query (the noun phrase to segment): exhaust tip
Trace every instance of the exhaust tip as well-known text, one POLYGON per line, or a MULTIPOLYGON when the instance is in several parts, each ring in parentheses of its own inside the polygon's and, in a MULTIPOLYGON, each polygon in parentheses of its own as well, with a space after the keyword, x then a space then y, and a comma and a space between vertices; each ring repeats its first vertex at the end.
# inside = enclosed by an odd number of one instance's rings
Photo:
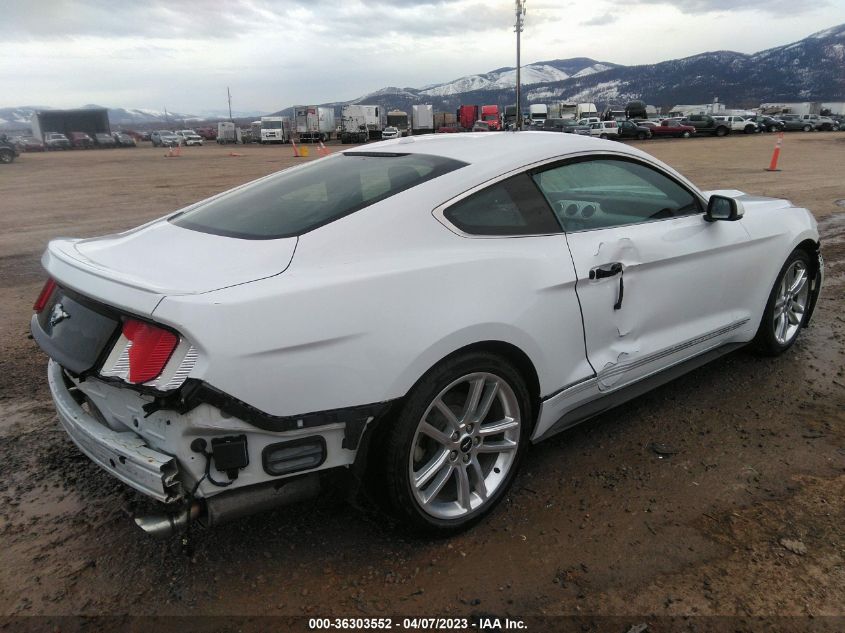
POLYGON ((185 530, 189 522, 194 519, 199 515, 200 505, 194 502, 191 506, 177 513, 156 513, 134 517, 134 521, 138 527, 148 534, 157 539, 164 540, 185 530))

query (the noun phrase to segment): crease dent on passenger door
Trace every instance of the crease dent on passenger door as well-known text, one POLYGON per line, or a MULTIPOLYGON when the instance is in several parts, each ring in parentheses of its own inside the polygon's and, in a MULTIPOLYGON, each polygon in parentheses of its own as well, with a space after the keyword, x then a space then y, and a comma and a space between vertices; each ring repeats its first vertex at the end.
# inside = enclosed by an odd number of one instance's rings
MULTIPOLYGON (((612 318, 617 337, 608 350, 617 359, 612 362, 607 362, 597 374, 597 386, 600 391, 612 389, 624 374, 612 370, 628 359, 637 356, 640 351, 639 333, 642 329, 638 320, 643 318, 638 311, 623 309, 608 311, 608 318, 612 318)), ((634 241, 628 237, 621 237, 615 240, 599 242, 594 256, 596 267, 618 262, 622 264, 622 277, 627 270, 642 263, 642 257, 634 241)), ((620 280, 615 277, 610 280, 603 280, 602 283, 612 283, 619 287, 620 280)), ((624 282, 630 287, 630 279, 624 282)))

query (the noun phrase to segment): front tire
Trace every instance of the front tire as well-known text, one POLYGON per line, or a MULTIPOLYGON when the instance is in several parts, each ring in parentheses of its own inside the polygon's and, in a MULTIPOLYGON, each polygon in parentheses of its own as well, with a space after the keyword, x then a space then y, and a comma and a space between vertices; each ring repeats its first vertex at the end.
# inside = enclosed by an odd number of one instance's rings
POLYGON ((532 417, 531 402, 525 382, 515 368, 502 358, 488 353, 476 352, 459 355, 442 363, 425 375, 410 392, 397 419, 393 421, 384 445, 384 469, 387 498, 395 513, 412 528, 422 532, 446 535, 466 529, 487 515, 502 498, 511 484, 529 436, 532 417))
POLYGON ((811 301, 811 273, 810 258, 804 250, 796 250, 788 258, 781 269, 769 297, 754 343, 757 350, 766 355, 777 356, 789 349, 795 342, 801 329, 805 324, 811 301))

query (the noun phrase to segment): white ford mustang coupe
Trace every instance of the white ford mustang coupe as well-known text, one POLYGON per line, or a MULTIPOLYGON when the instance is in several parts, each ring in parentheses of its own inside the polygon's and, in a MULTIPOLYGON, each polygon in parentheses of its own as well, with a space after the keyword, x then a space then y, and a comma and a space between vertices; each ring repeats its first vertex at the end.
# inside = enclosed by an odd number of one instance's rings
POLYGON ((31 325, 35 340, 49 356, 48 380, 62 426, 82 451, 113 476, 164 504, 163 513, 135 519, 148 533, 167 535, 196 519, 213 524, 312 495, 322 487, 368 483, 401 519, 418 529, 445 533, 467 527, 489 512, 506 493, 526 447, 750 342, 769 356, 788 350, 811 317, 824 275, 816 223, 811 213, 786 201, 728 191, 702 192, 680 174, 640 150, 617 143, 573 135, 516 133, 414 136, 349 150, 262 178, 125 233, 92 239, 55 239, 42 257, 49 279, 36 303, 31 325))

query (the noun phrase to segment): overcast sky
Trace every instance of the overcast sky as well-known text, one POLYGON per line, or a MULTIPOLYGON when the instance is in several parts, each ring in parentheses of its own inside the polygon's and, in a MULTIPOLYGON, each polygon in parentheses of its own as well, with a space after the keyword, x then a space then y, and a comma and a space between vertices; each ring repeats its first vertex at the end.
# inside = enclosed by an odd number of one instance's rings
MULTIPOLYGON (((91 103, 114 107, 138 107, 194 114, 226 108, 226 86, 231 86, 234 110, 274 111, 288 105, 352 99, 385 86, 418 87, 515 64, 512 2, 469 0, 463 2, 415 0, 231 0, 227 2, 206 0, 4 0, 0 12, 0 107, 30 105, 73 107, 91 103)), ((522 54, 523 63, 582 56, 626 65, 656 62, 722 48, 748 53, 792 42, 845 20, 845 0, 798 2, 791 0, 643 0, 579 2, 528 0, 522 54)))

